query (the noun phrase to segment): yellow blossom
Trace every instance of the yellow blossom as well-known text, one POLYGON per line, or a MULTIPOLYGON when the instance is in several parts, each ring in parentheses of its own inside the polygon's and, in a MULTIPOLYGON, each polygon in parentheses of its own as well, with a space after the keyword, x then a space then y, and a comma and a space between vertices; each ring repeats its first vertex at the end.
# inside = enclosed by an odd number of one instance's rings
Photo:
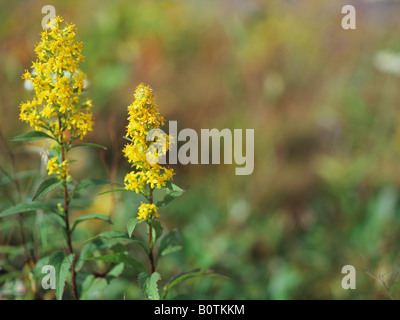
POLYGON ((58 158, 59 157, 54 157, 50 159, 49 158, 47 165, 48 175, 50 175, 55 174, 61 181, 66 180, 64 179, 69 180, 70 177, 68 173, 69 173, 68 163, 66 159, 60 164, 59 165, 58 158))
MULTIPOLYGON (((146 156, 149 148, 153 142, 145 140, 148 134, 152 129, 159 129, 164 123, 164 119, 160 114, 154 100, 154 94, 150 87, 140 84, 134 92, 135 101, 128 107, 129 121, 127 128, 127 136, 131 142, 125 145, 123 152, 128 161, 135 170, 126 175, 124 181, 126 189, 139 193, 146 194, 149 188, 151 193, 154 188, 160 188, 166 185, 167 181, 172 180, 173 174, 173 170, 162 166, 155 162, 149 163, 146 156)), ((139 209, 139 220, 148 217, 148 212, 143 208, 156 208, 151 212, 156 212, 157 207, 152 203, 147 206, 142 205, 139 209)), ((166 136, 166 142, 161 153, 165 154, 169 146, 167 141, 170 137, 166 136)), ((156 150, 150 157, 158 157, 159 155, 156 150)), ((149 216, 152 218, 158 217, 158 214, 149 216)))
POLYGON ((37 58, 32 65, 32 72, 25 70, 22 78, 32 83, 35 94, 33 101, 21 105, 20 119, 28 123, 37 130, 50 130, 50 134, 61 142, 64 130, 71 130, 71 136, 83 138, 92 128, 92 115, 90 114, 87 101, 81 103, 79 98, 84 88, 85 75, 79 68, 79 62, 83 60, 82 49, 82 43, 75 41, 76 31, 75 26, 68 24, 61 29, 62 18, 56 17, 51 23, 53 28, 42 31, 41 40, 35 48, 37 58), (51 131, 55 123, 60 123, 61 127, 56 131, 51 131))
POLYGON ((65 183, 69 178, 68 162, 65 157, 74 140, 84 137, 93 128, 93 117, 90 111, 92 104, 91 100, 80 101, 80 97, 84 88, 85 75, 79 68, 79 62, 83 60, 82 50, 84 44, 75 40, 76 30, 75 25, 67 24, 62 28, 61 24, 63 20, 60 16, 48 22, 51 29, 42 31, 40 42, 35 46, 36 59, 32 64, 32 71, 25 70, 22 78, 31 83, 35 94, 32 100, 20 104, 20 120, 28 123, 38 131, 44 131, 56 140, 65 152, 61 153, 59 157, 55 157, 49 160, 47 165, 48 175, 54 174, 65 183))
POLYGON ((159 217, 159 214, 157 212, 158 207, 154 204, 149 204, 141 203, 140 207, 138 209, 138 218, 139 220, 144 219, 148 219, 155 218, 159 217))

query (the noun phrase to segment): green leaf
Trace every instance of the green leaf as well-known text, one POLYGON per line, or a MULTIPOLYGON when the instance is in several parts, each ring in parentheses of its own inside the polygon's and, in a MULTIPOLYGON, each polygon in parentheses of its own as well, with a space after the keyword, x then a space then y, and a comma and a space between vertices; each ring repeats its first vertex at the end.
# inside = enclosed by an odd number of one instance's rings
POLYGON ((80 144, 77 145, 71 147, 73 148, 82 147, 89 147, 100 148, 106 150, 107 150, 107 148, 103 146, 97 144, 91 143, 84 143, 80 144))
POLYGON ((128 141, 133 142, 134 142, 132 139, 126 136, 125 136, 122 138, 128 141))
POLYGON ((51 208, 45 203, 37 202, 35 203, 24 203, 18 204, 9 208, 5 210, 0 213, 0 217, 3 217, 11 215, 18 213, 21 213, 35 211, 40 209, 47 210, 51 210, 51 208))
POLYGON ((115 231, 109 231, 111 232, 106 232, 98 235, 87 240, 84 242, 89 242, 82 248, 77 266, 77 270, 83 267, 85 261, 88 256, 95 251, 100 250, 112 248, 114 251, 115 246, 124 245, 135 243, 139 245, 144 251, 148 255, 149 253, 145 245, 138 239, 134 238, 130 238, 127 233, 115 231))
POLYGON ((51 139, 56 140, 56 139, 45 133, 40 131, 33 131, 11 138, 10 141, 31 141, 43 139, 47 139, 47 138, 51 139))
POLYGON ((176 198, 182 195, 185 191, 185 190, 170 182, 167 182, 166 186, 162 188, 167 191, 163 199, 162 200, 157 202, 157 207, 159 207, 164 206, 168 204, 176 198))
POLYGON ((81 299, 89 299, 93 300, 93 298, 92 294, 104 289, 107 285, 109 285, 111 281, 117 277, 123 272, 124 268, 124 265, 125 264, 121 263, 112 268, 105 278, 95 278, 95 277, 91 275, 85 279, 85 282, 82 287, 83 294, 81 295, 81 299))
POLYGON ((14 181, 32 177, 37 171, 33 170, 27 170, 29 171, 24 171, 17 173, 13 177, 5 176, 0 179, 0 185, 2 185, 14 182, 14 181))
POLYGON ((109 182, 105 180, 97 179, 83 179, 85 180, 81 180, 76 186, 74 190, 74 193, 84 189, 101 186, 109 184, 109 182))
POLYGON ((177 230, 173 230, 161 239, 158 252, 158 257, 164 256, 170 253, 172 253, 181 250, 183 247, 183 240, 181 235, 179 231, 177 230))
POLYGON ((159 290, 158 289, 157 283, 160 279, 161 281, 161 276, 159 273, 155 272, 150 276, 149 276, 145 273, 140 273, 138 276, 138 283, 141 290, 146 299, 151 300, 160 300, 159 290))
POLYGON ((131 238, 127 233, 116 231, 108 231, 110 232, 105 232, 100 234, 85 241, 85 242, 89 242, 98 239, 103 239, 108 243, 110 247, 119 243, 123 244, 127 242, 136 243, 140 245, 148 255, 148 251, 141 241, 135 238, 131 238))
POLYGON ((229 277, 221 273, 216 272, 212 270, 202 271, 199 269, 197 269, 192 271, 185 273, 180 274, 170 279, 165 285, 163 289, 162 299, 164 299, 172 288, 184 281, 191 278, 199 277, 218 276, 222 277, 229 278, 229 277))
POLYGON ((115 192, 127 191, 129 191, 124 188, 118 188, 120 189, 115 189, 108 191, 100 193, 99 195, 102 195, 115 192))
POLYGON ((75 220, 72 227, 71 232, 75 229, 78 224, 84 221, 91 220, 100 220, 110 224, 112 224, 112 222, 108 216, 106 215, 94 213, 92 214, 85 215, 80 217, 75 220))
POLYGON ((130 238, 127 233, 122 232, 118 231, 109 231, 97 235, 93 237, 86 240, 85 242, 88 242, 98 238, 102 238, 106 240, 118 240, 119 242, 122 241, 130 241, 134 240, 130 238))
POLYGON ((49 178, 41 183, 32 199, 32 201, 36 201, 35 200, 51 191, 61 184, 61 181, 57 178, 49 178))
POLYGON ((55 213, 55 214, 48 215, 47 217, 58 225, 62 228, 65 229, 66 227, 65 221, 63 217, 60 215, 55 213))
POLYGON ((150 220, 149 222, 150 226, 152 229, 152 245, 154 246, 157 240, 162 236, 163 230, 162 226, 161 226, 160 222, 159 222, 155 220, 150 220))
POLYGON ((49 265, 51 265, 55 268, 56 276, 56 287, 55 291, 57 300, 61 300, 62 298, 66 280, 68 275, 69 270, 75 255, 71 254, 67 257, 64 252, 56 252, 49 258, 49 265))
POLYGON ((139 224, 145 221, 144 219, 140 219, 140 220, 136 218, 132 218, 132 219, 128 221, 127 227, 128 231, 128 235, 131 237, 134 230, 137 224, 139 224))
POLYGON ((115 263, 125 263, 125 264, 134 268, 141 272, 145 272, 145 267, 139 262, 126 254, 120 252, 112 254, 95 257, 86 258, 86 260, 105 261, 115 263))

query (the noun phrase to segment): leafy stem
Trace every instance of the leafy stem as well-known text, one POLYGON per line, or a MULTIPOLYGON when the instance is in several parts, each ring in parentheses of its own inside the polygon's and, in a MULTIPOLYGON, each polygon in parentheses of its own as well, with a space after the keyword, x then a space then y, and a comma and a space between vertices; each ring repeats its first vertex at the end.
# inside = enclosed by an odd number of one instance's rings
MULTIPOLYGON (((65 172, 62 176, 63 181, 62 182, 63 187, 64 205, 65 232, 66 234, 68 249, 69 254, 73 256, 74 252, 71 239, 72 231, 70 227, 69 218, 69 201, 68 194, 67 175, 65 172)), ((71 278, 73 293, 74 300, 78 300, 78 297, 76 280, 75 263, 74 258, 72 258, 71 267, 71 278)), ((66 155, 67 151, 66 145, 63 141, 63 133, 62 131, 60 140, 61 154, 61 160, 62 164, 66 159, 66 155)), ((61 121, 59 117, 59 124, 61 129, 61 121)))

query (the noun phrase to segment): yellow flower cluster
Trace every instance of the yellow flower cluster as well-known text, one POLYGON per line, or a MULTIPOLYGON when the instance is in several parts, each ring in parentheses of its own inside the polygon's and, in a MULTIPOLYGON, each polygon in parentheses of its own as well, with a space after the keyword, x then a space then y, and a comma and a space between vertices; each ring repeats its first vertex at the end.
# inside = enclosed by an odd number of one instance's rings
POLYGON ((35 95, 33 99, 20 105, 20 119, 28 123, 37 130, 47 130, 61 143, 83 137, 92 130, 93 122, 92 115, 89 110, 92 106, 90 99, 81 104, 79 98, 85 86, 85 74, 79 69, 78 64, 85 58, 81 54, 83 43, 75 41, 76 31, 74 25, 67 25, 61 30, 60 23, 64 20, 57 16, 52 23, 53 28, 42 32, 40 41, 35 48, 37 59, 32 65, 32 71, 25 71, 22 78, 29 82, 34 89, 35 95))
MULTIPOLYGON (((132 165, 135 170, 127 174, 124 180, 126 189, 140 193, 146 194, 148 186, 152 190, 166 185, 166 182, 172 179, 173 175, 173 170, 162 166, 157 163, 149 163, 146 156, 149 148, 154 142, 145 140, 148 134, 152 129, 159 129, 164 123, 164 119, 158 112, 157 106, 153 100, 154 95, 150 87, 141 84, 137 88, 134 95, 135 99, 133 103, 128 107, 129 119, 129 123, 127 127, 127 136, 131 142, 125 146, 123 151, 125 156, 132 165)), ((168 141, 169 137, 167 135, 163 152, 165 154, 169 147, 168 141)), ((139 210, 139 218, 148 217, 148 213, 140 215, 139 210)), ((154 157, 159 156, 155 147, 154 157)), ((142 204, 141 208, 144 208, 142 204)))
POLYGON ((67 166, 67 160, 63 161, 60 165, 58 162, 58 157, 54 157, 50 159, 49 160, 47 164, 48 175, 55 174, 56 174, 61 181, 68 180, 70 179, 69 173, 69 169, 67 166))
MULTIPOLYGON (((128 107, 129 117, 129 123, 127 127, 127 136, 133 141, 126 145, 123 151, 125 156, 132 165, 137 171, 133 171, 127 174, 125 178, 125 186, 127 190, 131 190, 138 193, 142 190, 146 190, 146 184, 152 188, 164 186, 168 180, 172 179, 173 173, 172 169, 165 168, 157 163, 151 164, 147 161, 146 154, 152 142, 146 141, 146 137, 149 131, 153 129, 159 129, 164 123, 164 119, 159 113, 156 105, 153 100, 154 96, 152 89, 141 84, 137 88, 135 92, 135 101, 128 107)), ((164 147, 168 151, 168 144, 164 147)))
POLYGON ((154 204, 148 204, 142 203, 138 210, 138 218, 139 220, 144 219, 150 219, 159 217, 159 215, 157 212, 158 207, 154 204))

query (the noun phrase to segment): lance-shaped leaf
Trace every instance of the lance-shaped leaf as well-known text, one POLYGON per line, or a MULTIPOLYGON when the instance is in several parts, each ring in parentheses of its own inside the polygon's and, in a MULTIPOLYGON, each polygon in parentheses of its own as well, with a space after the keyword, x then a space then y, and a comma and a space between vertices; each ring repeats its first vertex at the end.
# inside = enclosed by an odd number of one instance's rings
POLYGON ((56 140, 55 138, 43 132, 39 131, 33 131, 11 138, 10 141, 31 141, 45 139, 49 138, 50 139, 56 140))
POLYGON ((23 179, 32 177, 37 171, 35 170, 27 170, 29 171, 24 171, 17 173, 13 176, 12 177, 8 176, 3 176, 5 177, 0 178, 0 185, 2 185, 14 182, 15 181, 23 179))
POLYGON ((166 205, 170 203, 171 201, 180 196, 186 191, 184 190, 178 186, 170 182, 167 182, 166 186, 162 189, 166 190, 166 193, 163 199, 162 200, 157 202, 157 207, 165 206, 166 205))
POLYGON ((93 294, 99 291, 104 289, 107 285, 109 285, 111 281, 117 277, 123 272, 124 268, 124 263, 120 263, 114 267, 110 270, 105 277, 96 278, 92 275, 91 275, 87 277, 82 285, 82 292, 81 299, 85 300, 88 299, 93 299, 92 293, 93 294))
POLYGON ((19 213, 22 213, 35 211, 40 209, 47 210, 51 210, 51 207, 49 206, 45 203, 36 202, 34 203, 24 203, 18 204, 9 208, 5 210, 0 213, 0 217, 3 217, 19 213))
POLYGON ((115 189, 100 193, 99 195, 102 195, 115 192, 118 192, 129 191, 123 188, 117 188, 119 189, 115 189))
POLYGON ((157 283, 160 279, 161 281, 161 276, 159 273, 155 272, 150 276, 149 276, 145 273, 140 273, 138 276, 138 283, 141 290, 146 299, 151 300, 160 300, 159 290, 158 287, 157 283))
POLYGON ((163 230, 163 229, 160 223, 156 220, 151 220, 150 219, 149 224, 152 229, 152 246, 154 246, 157 240, 162 236, 163 230))
POLYGON ((112 224, 112 222, 108 216, 106 215, 95 213, 91 214, 90 214, 82 216, 76 219, 73 224, 71 231, 72 232, 76 227, 79 223, 89 220, 100 220, 110 224, 112 224))
POLYGON ((100 148, 106 150, 107 150, 107 148, 101 145, 96 144, 92 143, 83 143, 81 144, 80 144, 72 146, 72 148, 83 147, 89 147, 100 148))
POLYGON ((199 269, 198 269, 185 273, 180 274, 175 277, 171 278, 165 285, 163 289, 162 299, 164 299, 172 288, 184 281, 191 278, 200 277, 218 276, 222 277, 229 278, 229 277, 221 273, 216 272, 212 270, 202 271, 199 269))
POLYGON ((112 254, 95 257, 86 258, 86 260, 104 261, 111 262, 116 264, 120 263, 124 263, 129 266, 139 271, 140 272, 145 272, 145 268, 141 263, 127 255, 127 254, 120 252, 112 254))
POLYGON ((56 276, 56 286, 55 290, 56 294, 56 299, 61 301, 63 294, 65 285, 70 267, 74 258, 73 254, 66 256, 64 252, 56 252, 49 258, 49 264, 55 268, 56 276))
POLYGON ((137 224, 139 224, 147 220, 141 219, 133 218, 129 220, 127 226, 128 231, 128 235, 131 237, 134 230, 137 224))
POLYGON ((108 231, 110 232, 105 232, 91 238, 85 241, 85 243, 93 241, 97 239, 103 239, 108 243, 110 247, 119 243, 124 244, 128 242, 135 243, 139 244, 148 255, 148 251, 147 249, 141 241, 136 238, 133 238, 129 237, 127 233, 116 231, 108 231))
POLYGON ((173 230, 161 239, 158 251, 158 258, 177 251, 181 250, 183 247, 183 239, 179 231, 177 230, 173 230))
POLYGON ((35 194, 32 199, 32 201, 36 201, 35 200, 51 191, 61 184, 61 181, 57 178, 49 178, 41 183, 38 188, 35 194))
POLYGON ((109 184, 109 182, 105 180, 97 179, 83 179, 77 184, 74 190, 74 194, 75 193, 88 188, 101 186, 109 184))

